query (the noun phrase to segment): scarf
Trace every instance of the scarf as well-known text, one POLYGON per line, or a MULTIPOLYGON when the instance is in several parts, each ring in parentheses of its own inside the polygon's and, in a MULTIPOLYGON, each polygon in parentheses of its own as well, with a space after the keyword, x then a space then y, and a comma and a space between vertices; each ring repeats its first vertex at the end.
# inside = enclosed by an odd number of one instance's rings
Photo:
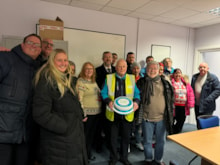
POLYGON ((145 80, 143 94, 143 104, 149 105, 151 103, 150 99, 151 98, 149 97, 154 95, 153 83, 159 80, 160 78, 160 76, 159 75, 155 76, 157 77, 151 78, 147 76, 146 75, 145 80))

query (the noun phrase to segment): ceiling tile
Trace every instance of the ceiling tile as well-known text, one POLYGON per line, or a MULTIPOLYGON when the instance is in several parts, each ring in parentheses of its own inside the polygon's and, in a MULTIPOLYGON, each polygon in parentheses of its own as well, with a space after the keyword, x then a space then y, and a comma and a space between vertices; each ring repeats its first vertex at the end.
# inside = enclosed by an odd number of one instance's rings
POLYGON ((166 23, 169 23, 175 21, 175 19, 167 17, 164 17, 158 16, 153 18, 150 20, 154 21, 166 23))
POLYGON ((182 7, 188 8, 194 10, 202 12, 204 11, 208 11, 213 8, 220 7, 220 1, 218 0, 194 0, 188 3, 183 4, 182 7))
POLYGON ((62 5, 69 5, 75 7, 83 8, 92 10, 96 10, 104 12, 109 13, 143 19, 160 22, 173 24, 174 25, 189 27, 195 28, 197 27, 208 26, 208 25, 220 23, 220 19, 216 16, 208 14, 208 10, 215 8, 220 7, 220 0, 40 0, 43 1, 55 3, 62 5))
POLYGON ((119 9, 117 8, 109 7, 105 7, 101 10, 104 12, 113 13, 113 14, 126 15, 132 11, 119 9))
POLYGON ((134 10, 142 6, 150 1, 151 0, 112 0, 108 5, 108 6, 122 9, 130 10, 134 10))
POLYGON ((78 1, 91 3, 102 5, 105 5, 112 0, 80 0, 78 1))
POLYGON ((70 5, 76 7, 88 9, 95 10, 99 10, 103 7, 102 6, 97 4, 85 2, 79 1, 72 1, 70 5))
POLYGON ((55 3, 67 5, 72 1, 70 0, 40 0, 43 1, 55 3))
POLYGON ((183 18, 197 14, 199 13, 197 12, 196 11, 184 8, 182 8, 178 7, 178 8, 173 9, 166 12, 162 14, 164 17, 170 17, 175 19, 179 19, 183 18))
MULTIPOLYGON (((211 15, 207 13, 199 13, 201 14, 197 14, 183 19, 181 20, 193 23, 198 23, 203 21, 207 21, 213 19, 213 18, 217 18, 217 16, 211 15)), ((219 20, 220 22, 220 19, 219 20)))
POLYGON ((144 19, 148 19, 147 20, 152 18, 156 16, 154 16, 149 14, 145 14, 136 12, 131 12, 133 13, 129 13, 127 16, 138 18, 144 19))
POLYGON ((174 8, 176 8, 177 5, 171 4, 162 3, 162 2, 151 1, 151 2, 136 10, 137 12, 150 14, 153 15, 159 15, 174 8))

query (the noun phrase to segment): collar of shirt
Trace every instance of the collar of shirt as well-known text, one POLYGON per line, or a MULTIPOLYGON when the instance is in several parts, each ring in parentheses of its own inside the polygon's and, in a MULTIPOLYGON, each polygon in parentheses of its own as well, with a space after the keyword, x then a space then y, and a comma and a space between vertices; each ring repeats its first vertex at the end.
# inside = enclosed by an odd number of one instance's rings
POLYGON ((125 79, 126 75, 126 74, 122 77, 120 76, 116 73, 115 73, 117 78, 121 79, 125 79))

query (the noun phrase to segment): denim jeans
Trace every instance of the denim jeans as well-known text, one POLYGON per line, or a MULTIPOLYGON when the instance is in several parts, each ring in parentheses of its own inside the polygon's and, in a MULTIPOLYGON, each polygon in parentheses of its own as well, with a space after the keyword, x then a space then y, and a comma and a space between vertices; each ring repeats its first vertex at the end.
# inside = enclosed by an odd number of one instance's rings
POLYGON ((154 122, 144 121, 142 123, 143 139, 144 149, 145 159, 146 161, 150 161, 154 160, 159 163, 160 162, 162 162, 163 155, 165 142, 166 140, 166 129, 165 124, 163 120, 162 120, 158 122, 154 122), (153 136, 155 135, 156 144, 154 150, 154 157, 153 154, 153 149, 152 144, 153 136))

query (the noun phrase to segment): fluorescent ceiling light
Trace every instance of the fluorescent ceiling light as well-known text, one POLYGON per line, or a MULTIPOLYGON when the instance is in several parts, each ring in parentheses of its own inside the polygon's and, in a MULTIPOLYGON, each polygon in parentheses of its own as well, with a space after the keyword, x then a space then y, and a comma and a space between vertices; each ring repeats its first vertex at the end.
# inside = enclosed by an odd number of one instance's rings
POLYGON ((217 15, 220 16, 220 7, 217 8, 209 10, 209 14, 217 15))

